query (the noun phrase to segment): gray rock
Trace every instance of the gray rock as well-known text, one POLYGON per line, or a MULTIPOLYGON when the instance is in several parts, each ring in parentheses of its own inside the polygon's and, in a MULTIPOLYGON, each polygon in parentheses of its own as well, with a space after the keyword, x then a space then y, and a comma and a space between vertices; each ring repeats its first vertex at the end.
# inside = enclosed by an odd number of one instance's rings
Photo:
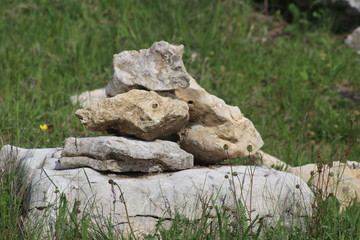
POLYGON ((184 49, 183 45, 175 46, 163 41, 156 42, 148 49, 143 49, 139 51, 125 51, 114 55, 113 66, 114 64, 114 73, 109 83, 106 87, 106 92, 108 96, 114 96, 120 93, 126 92, 132 89, 142 89, 144 88, 149 90, 160 91, 172 90, 182 88, 186 88, 189 84, 190 76, 187 72, 182 61, 182 56, 184 49))
POLYGON ((193 156, 183 150, 174 142, 160 140, 150 141, 145 141, 123 137, 105 136, 99 136, 100 137, 76 138, 72 137, 65 140, 65 144, 60 161, 62 167, 67 168, 90 167, 96 170, 118 172, 156 172, 180 170, 187 169, 193 167, 193 156))
POLYGON ((178 99, 173 94, 159 94, 153 91, 148 91, 134 89, 130 91, 113 97, 92 105, 88 108, 78 110, 74 113, 79 117, 81 122, 87 129, 95 131, 109 131, 121 135, 131 135, 142 139, 151 140, 168 136, 177 132, 187 124, 189 117, 189 109, 186 103, 178 99))
POLYGON ((25 167, 24 173, 29 185, 28 222, 50 226, 54 224, 56 219, 56 208, 59 204, 61 194, 69 201, 69 207, 75 200, 80 202, 79 207, 82 213, 90 214, 92 220, 100 224, 103 219, 104 223, 110 219, 115 229, 129 232, 129 221, 135 233, 148 233, 153 230, 159 219, 167 219, 169 223, 174 217, 176 211, 182 215, 191 219, 198 219, 205 213, 211 218, 216 216, 215 209, 209 206, 220 206, 234 211, 237 200, 242 204, 249 219, 253 220, 257 217, 262 220, 264 227, 278 226, 280 218, 285 226, 300 226, 312 213, 313 194, 305 182, 301 179, 291 174, 277 171, 269 168, 242 166, 228 166, 208 168, 198 168, 172 173, 160 174, 149 176, 134 177, 122 175, 113 175, 102 174, 89 168, 62 170, 56 170, 60 149, 36 149, 30 150, 8 146, 2 148, 0 155, 0 163, 12 158, 19 164, 25 167))
POLYGON ((348 46, 359 51, 357 52, 360 53, 360 27, 358 27, 350 34, 346 37, 345 42, 348 46))

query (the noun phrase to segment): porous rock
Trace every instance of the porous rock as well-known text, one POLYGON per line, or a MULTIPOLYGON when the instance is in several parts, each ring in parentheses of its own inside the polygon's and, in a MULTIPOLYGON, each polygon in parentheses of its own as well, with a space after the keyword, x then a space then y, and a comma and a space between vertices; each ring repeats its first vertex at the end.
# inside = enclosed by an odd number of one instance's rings
POLYGON ((353 200, 360 202, 360 163, 356 162, 347 161, 346 163, 342 163, 338 161, 335 161, 330 163, 332 165, 326 164, 322 165, 322 171, 319 175, 317 164, 308 164, 303 166, 293 167, 288 168, 286 171, 300 177, 311 184, 313 190, 317 192, 321 191, 324 197, 329 195, 331 193, 335 195, 340 203, 342 208, 350 205, 353 200))
POLYGON ((211 164, 218 163, 227 158, 234 158, 248 156, 257 152, 262 147, 263 142, 261 137, 250 120, 245 118, 238 107, 228 105, 221 99, 206 92, 203 88, 198 85, 194 79, 191 79, 189 88, 183 89, 175 90, 175 95, 180 99, 188 103, 190 115, 189 124, 179 134, 181 147, 195 156, 196 161, 202 163, 211 164))
POLYGON ((65 140, 65 144, 60 161, 62 167, 67 168, 90 167, 97 170, 116 172, 156 172, 180 170, 187 169, 193 167, 193 156, 183 150, 174 142, 160 140, 150 141, 146 141, 124 137, 106 136, 98 136, 100 137, 76 138, 72 137, 65 140))
POLYGON ((218 163, 226 159, 247 156, 254 154, 258 150, 259 146, 258 138, 252 137, 256 134, 253 125, 250 120, 245 118, 234 122, 228 122, 223 124, 212 126, 205 126, 198 124, 191 125, 180 132, 180 142, 182 149, 193 154, 199 163, 206 164, 211 164, 218 163))
POLYGON ((199 219, 205 214, 209 220, 216 216, 215 207, 225 208, 233 212, 237 202, 242 205, 249 219, 262 221, 264 227, 278 226, 279 222, 289 227, 303 225, 306 218, 312 216, 313 193, 302 179, 291 174, 277 171, 269 168, 241 166, 226 166, 215 168, 199 168, 170 173, 138 177, 102 174, 89 168, 59 170, 58 161, 61 153, 60 149, 23 149, 6 145, 0 152, 0 163, 11 158, 19 165, 25 167, 24 178, 29 186, 28 211, 28 222, 50 226, 56 223, 57 209, 61 200, 66 198, 72 208, 74 202, 80 203, 79 210, 84 214, 88 214, 97 225, 111 221, 115 231, 120 230, 126 235, 129 231, 129 219, 133 230, 137 233, 150 233, 161 219, 166 219, 170 224, 177 213, 190 219, 199 219))
POLYGON ((191 79, 189 88, 175 90, 175 95, 180 99, 188 103, 190 114, 190 122, 201 123, 207 126, 212 126, 232 121, 241 120, 243 116, 239 108, 234 106, 227 105, 223 100, 215 96, 210 94, 204 89, 192 78, 191 79))
POLYGON ((105 90, 105 88, 99 88, 101 89, 96 89, 94 90, 82 92, 81 94, 77 95, 71 96, 70 100, 73 105, 78 104, 82 107, 84 108, 88 107, 93 104, 96 103, 100 102, 106 99, 107 98, 105 90))
POLYGON ((148 91, 134 89, 130 91, 105 100, 96 104, 94 104, 87 108, 78 110, 74 113, 80 118, 81 123, 88 129, 95 131, 108 131, 122 135, 131 135, 142 139, 151 140, 168 136, 177 132, 187 124, 189 117, 189 110, 187 104, 180 100, 171 94, 162 94, 162 96, 153 91, 148 91))
POLYGON ((190 76, 187 72, 182 61, 182 56, 184 49, 183 45, 176 46, 164 41, 156 42, 148 49, 143 49, 139 51, 125 51, 114 55, 113 66, 114 64, 114 73, 109 83, 106 87, 106 92, 108 96, 114 96, 120 93, 126 92, 132 89, 144 88, 149 90, 160 91, 165 91, 189 87, 190 76))

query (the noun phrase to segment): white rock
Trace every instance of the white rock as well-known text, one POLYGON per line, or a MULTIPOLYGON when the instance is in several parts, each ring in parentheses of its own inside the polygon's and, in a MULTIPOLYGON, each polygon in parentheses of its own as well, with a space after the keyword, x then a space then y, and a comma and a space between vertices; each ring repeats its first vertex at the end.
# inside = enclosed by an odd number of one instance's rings
POLYGON ((163 41, 156 42, 148 49, 143 49, 139 51, 125 51, 114 55, 113 66, 114 64, 114 73, 109 83, 106 87, 106 92, 108 96, 114 96, 120 93, 126 92, 132 89, 144 88, 149 90, 160 91, 172 90, 182 88, 186 88, 189 84, 190 76, 187 72, 182 61, 182 56, 184 49, 184 45, 175 46, 163 41))
POLYGON ((285 226, 298 226, 304 223, 304 219, 312 214, 311 205, 313 201, 313 196, 305 181, 291 174, 277 171, 268 168, 240 166, 212 168, 200 168, 171 173, 149 176, 135 177, 101 174, 89 168, 62 170, 56 170, 59 157, 59 149, 35 149, 31 150, 4 146, 0 153, 0 162, 12 157, 25 166, 26 179, 30 182, 28 219, 49 225, 54 224, 56 215, 56 208, 59 204, 60 194, 64 194, 69 202, 70 207, 74 201, 80 201, 80 208, 82 212, 90 213, 93 221, 107 220, 111 219, 113 225, 118 229, 130 231, 125 208, 125 202, 132 228, 138 233, 149 233, 161 217, 170 220, 174 218, 176 210, 182 215, 191 219, 199 219, 204 211, 214 217, 216 211, 209 206, 221 206, 234 209, 236 201, 240 200, 250 218, 255 219, 257 215, 263 222, 265 227, 278 225, 280 218, 285 226), (109 180, 114 181, 113 185, 109 184, 109 180), (298 183, 299 189, 295 188, 298 183))
POLYGON ((261 137, 250 120, 245 118, 238 107, 228 105, 221 99, 206 92, 203 88, 198 85, 194 79, 191 79, 189 88, 183 89, 175 90, 175 95, 184 101, 188 103, 190 115, 189 123, 184 130, 180 131, 180 143, 181 147, 195 156, 195 160, 201 163, 211 164, 218 163, 227 158, 234 158, 248 156, 255 153, 264 145, 261 137), (228 148, 226 151, 224 148, 225 144, 228 148))
POLYGON ((78 95, 75 95, 70 98, 71 102, 73 105, 78 104, 82 107, 84 108, 88 107, 93 104, 96 103, 100 102, 106 99, 107 98, 105 88, 101 88, 99 89, 92 90, 90 91, 86 91, 78 95))
POLYGON ((193 167, 193 156, 183 150, 174 142, 160 140, 150 141, 145 141, 123 137, 105 136, 99 136, 100 137, 76 138, 72 137, 65 140, 65 144, 60 161, 62 167, 67 168, 90 167, 96 170, 118 172, 156 172, 180 170, 187 169, 193 167))
POLYGON ((358 27, 350 34, 346 37, 345 42, 348 46, 354 49, 357 49, 359 52, 360 54, 360 27, 358 27))
POLYGON ((162 94, 162 96, 155 92, 134 89, 130 91, 105 100, 101 102, 92 105, 88 108, 78 110, 74 113, 79 117, 81 122, 87 129, 97 131, 108 131, 123 135, 131 135, 142 139, 151 140, 168 136, 177 132, 187 124, 189 118, 188 105, 171 94, 162 94))

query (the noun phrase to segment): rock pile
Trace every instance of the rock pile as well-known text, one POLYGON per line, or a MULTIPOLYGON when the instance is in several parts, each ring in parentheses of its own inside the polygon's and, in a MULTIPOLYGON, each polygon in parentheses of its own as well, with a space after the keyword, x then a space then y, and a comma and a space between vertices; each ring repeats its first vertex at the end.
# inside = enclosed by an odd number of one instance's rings
MULTIPOLYGON (((110 82, 105 88, 86 92, 78 96, 73 96, 73 101, 78 100, 81 106, 85 108, 76 112, 82 124, 90 130, 111 132, 124 137, 104 137, 81 139, 70 138, 66 142, 63 156, 60 160, 62 165, 67 168, 88 167, 99 170, 118 172, 134 171, 151 172, 171 171, 192 168, 192 155, 196 163, 203 164, 215 164, 229 158, 248 156, 258 165, 264 165, 278 168, 298 176, 315 186, 322 180, 314 176, 310 176, 310 172, 316 172, 317 165, 313 164, 297 167, 293 167, 259 150, 264 143, 250 120, 244 117, 238 107, 228 105, 221 99, 207 92, 187 73, 182 60, 183 46, 175 46, 162 41, 153 44, 151 48, 138 51, 127 51, 114 55, 114 73, 110 82), (84 143, 85 148, 78 147, 84 143), (137 138, 131 140, 129 136, 137 138), (161 148, 156 149, 155 145, 161 148)), ((333 164, 331 181, 326 180, 329 184, 322 186, 318 186, 323 192, 334 193, 340 201, 342 207, 347 206, 360 192, 358 187, 359 175, 359 169, 353 169, 346 165, 334 162, 333 164)))
MULTIPOLYGON (((249 119, 245 118, 238 107, 228 105, 221 99, 208 93, 187 73, 182 60, 183 46, 176 46, 163 41, 152 44, 151 48, 138 51, 127 51, 114 55, 114 73, 110 82, 105 88, 87 92, 71 98, 72 102, 78 102, 85 108, 75 111, 81 122, 89 130, 112 133, 117 136, 103 136, 83 138, 70 137, 65 140, 64 148, 46 149, 24 149, 7 145, 0 150, 0 168, 9 161, 24 171, 22 179, 24 185, 29 186, 26 207, 30 224, 43 224, 50 229, 56 221, 58 207, 64 197, 70 202, 85 203, 79 207, 84 212, 88 211, 92 220, 107 222, 110 216, 113 227, 125 232, 150 233, 161 219, 171 224, 176 212, 192 220, 201 219, 202 214, 216 219, 216 212, 214 206, 224 207, 234 213, 239 203, 244 208, 246 216, 250 221, 256 219, 253 226, 274 226, 281 222, 287 227, 303 226, 307 218, 313 216, 314 195, 307 184, 313 177, 303 173, 302 168, 293 168, 285 163, 259 150, 263 144, 261 137, 249 119), (194 162, 209 164, 215 164, 229 158, 248 156, 262 160, 263 164, 287 168, 288 173, 277 171, 268 167, 248 166, 194 167, 194 162), (152 174, 120 174, 131 172, 158 173, 165 171, 179 171, 170 173, 152 174), (106 171, 101 173, 95 170, 106 171)), ((347 167, 345 172, 337 171, 332 174, 343 173, 333 178, 334 182, 330 181, 331 191, 349 192, 339 199, 347 203, 360 192, 358 187, 359 172, 347 167), (339 190, 335 191, 335 181, 342 181, 339 190), (356 178, 351 184, 341 176, 356 178)), ((315 164, 306 168, 307 173, 314 170, 315 164)))
MULTIPOLYGON (((194 156, 197 163, 204 164, 215 164, 227 159, 253 155, 264 145, 261 137, 250 120, 245 118, 238 107, 228 105, 221 99, 206 92, 187 72, 182 61, 184 47, 172 45, 164 41, 160 41, 153 44, 150 48, 137 51, 126 51, 114 55, 114 74, 106 88, 84 93, 78 97, 73 97, 72 102, 79 101, 86 108, 77 110, 75 114, 79 117, 81 122, 88 130, 113 133, 118 136, 122 136, 121 141, 106 148, 119 152, 124 148, 131 145, 134 152, 150 151, 140 147, 147 145, 147 149, 152 149, 152 145, 161 144, 165 152, 169 149, 175 149, 174 143, 166 140, 176 141, 181 148, 175 151, 179 153, 182 149, 194 156), (91 95, 95 101, 85 98, 91 95), (137 141, 142 144, 132 144, 131 141, 137 141), (128 138, 133 136, 136 140, 128 138), (104 98, 105 92, 108 98, 104 98)), ((60 161, 64 165, 68 167, 90 166, 99 170, 115 169, 111 167, 105 167, 105 162, 118 165, 117 170, 143 171, 147 172, 146 168, 128 167, 132 160, 132 156, 114 154, 118 157, 115 160, 112 154, 102 153, 107 157, 91 156, 85 152, 70 156, 65 155, 68 151, 68 144, 65 144, 64 154, 60 161)), ((145 159, 155 159, 148 167, 149 171, 161 171, 175 169, 184 169, 192 167, 188 156, 178 159, 185 162, 180 163, 175 167, 170 167, 157 157, 150 154, 143 159, 136 160, 152 162, 145 159), (160 168, 159 161, 163 164, 160 168)), ((105 137, 100 139, 89 140, 105 146, 102 142, 113 142, 105 137)), ((164 157, 159 149, 159 154, 164 157)), ((174 160, 163 160, 169 162, 174 160)))

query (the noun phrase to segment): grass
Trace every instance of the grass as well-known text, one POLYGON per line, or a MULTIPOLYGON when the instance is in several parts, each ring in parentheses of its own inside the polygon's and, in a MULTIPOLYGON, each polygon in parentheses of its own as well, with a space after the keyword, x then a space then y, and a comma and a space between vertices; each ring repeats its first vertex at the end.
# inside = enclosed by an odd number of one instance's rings
MULTIPOLYGON (((255 12, 248 1, 211 1, 199 0, 191 1, 161 0, 145 1, 140 0, 108 2, 102 1, 47 1, 35 0, 26 2, 3 0, 0 5, 0 146, 7 144, 30 148, 62 146, 64 138, 72 136, 88 136, 97 134, 85 130, 73 114, 77 107, 70 104, 69 97, 76 93, 106 86, 112 73, 112 55, 125 50, 147 48, 155 41, 164 40, 172 43, 185 45, 184 63, 189 72, 207 91, 224 99, 227 103, 239 106, 244 115, 252 120, 265 142, 264 150, 293 166, 316 162, 316 152, 320 149, 329 160, 347 159, 360 162, 359 125, 359 103, 339 96, 338 91, 341 87, 349 87, 360 93, 360 68, 359 57, 355 52, 344 45, 342 36, 336 36, 329 31, 328 16, 319 17, 319 23, 315 25, 300 17, 290 25, 283 22, 279 13, 273 17, 263 16, 255 12), (39 125, 46 123, 51 127, 48 131, 41 131, 39 125), (352 125, 348 119, 356 117, 352 125), (349 152, 349 144, 353 145, 349 152)), ((25 231, 20 223, 21 195, 22 189, 13 185, 17 177, 16 170, 1 172, 0 196, 1 232, 13 230, 6 238, 15 240, 25 231)), ((358 230, 349 230, 353 223, 359 223, 359 206, 354 205, 340 214, 332 212, 325 214, 321 229, 316 234, 325 239, 339 239, 359 236, 358 230)), ((308 239, 313 236, 290 233, 280 227, 268 232, 266 236, 290 236, 308 239)), ((179 220, 181 224, 176 231, 187 225, 186 221, 179 220)))

